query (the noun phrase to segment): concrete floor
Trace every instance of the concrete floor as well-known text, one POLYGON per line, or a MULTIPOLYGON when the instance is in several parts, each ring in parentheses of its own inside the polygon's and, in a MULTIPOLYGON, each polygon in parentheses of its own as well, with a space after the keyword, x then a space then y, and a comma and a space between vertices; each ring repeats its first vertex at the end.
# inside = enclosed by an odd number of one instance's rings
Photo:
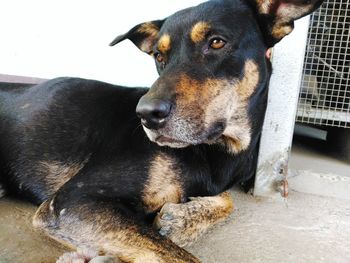
POLYGON ((220 262, 225 263, 237 262, 246 263, 261 262, 265 263, 282 262, 328 262, 332 263, 341 262, 350 262, 350 210, 349 201, 300 193, 292 191, 288 200, 259 200, 245 194, 238 192, 233 193, 236 204, 236 210, 231 219, 225 224, 216 228, 207 235, 190 250, 201 258, 203 262, 212 263, 220 262))
POLYGON ((325 140, 326 132, 323 131, 301 126, 297 126, 295 135, 294 136, 292 152, 289 165, 289 182, 291 188, 300 192, 346 199, 350 200, 350 164, 340 160, 336 153, 330 151, 328 146, 325 140))
POLYGON ((306 170, 311 171, 322 174, 336 174, 345 177, 350 177, 350 164, 340 160, 334 153, 330 151, 326 141, 326 131, 320 130, 313 128, 297 125, 296 128, 296 132, 294 136, 293 144, 292 153, 290 161, 290 168, 297 170, 306 170))
POLYGON ((11 200, 3 197, 0 201, 0 263, 48 263, 55 262, 55 259, 65 251, 65 249, 54 241, 34 231, 31 222, 32 216, 36 208, 30 204, 19 201, 11 200))
MULTIPOLYGON (((245 263, 261 262, 266 263, 271 262, 315 262, 346 263, 350 262, 350 206, 348 200, 332 198, 300 193, 292 191, 290 197, 286 200, 258 199, 237 190, 232 190, 236 208, 234 213, 228 221, 214 228, 194 245, 187 249, 201 258, 204 263, 229 263, 236 262, 245 263)), ((63 247, 34 231, 31 226, 31 217, 35 209, 32 205, 4 198, 0 202, 0 263, 15 262, 27 263, 48 262, 54 262, 57 257, 65 251, 63 247)))

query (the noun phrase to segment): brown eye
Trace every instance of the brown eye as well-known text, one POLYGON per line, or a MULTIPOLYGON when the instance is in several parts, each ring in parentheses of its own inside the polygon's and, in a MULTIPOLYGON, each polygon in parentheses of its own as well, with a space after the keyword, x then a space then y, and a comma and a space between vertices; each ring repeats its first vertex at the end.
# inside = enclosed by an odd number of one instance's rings
POLYGON ((164 62, 164 58, 163 57, 160 53, 156 53, 155 56, 155 60, 156 58, 157 62, 162 63, 164 62))
POLYGON ((210 43, 210 47, 214 49, 220 49, 224 47, 226 43, 227 42, 222 39, 218 38, 215 38, 211 40, 210 43))

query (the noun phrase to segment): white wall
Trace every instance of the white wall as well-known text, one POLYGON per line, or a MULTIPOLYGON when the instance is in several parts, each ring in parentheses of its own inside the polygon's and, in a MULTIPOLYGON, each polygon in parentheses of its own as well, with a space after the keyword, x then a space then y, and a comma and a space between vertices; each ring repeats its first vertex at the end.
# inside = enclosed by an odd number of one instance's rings
POLYGON ((153 61, 149 56, 139 51, 129 40, 112 48, 107 45, 118 35, 124 33, 140 22, 163 18, 181 9, 203 2, 203 0, 149 0, 145 1, 137 0, 105 0, 99 1, 77 0, 0 0, 0 74, 19 75, 44 78, 51 78, 59 76, 76 76, 101 80, 117 84, 149 86, 156 79, 157 75, 153 61))

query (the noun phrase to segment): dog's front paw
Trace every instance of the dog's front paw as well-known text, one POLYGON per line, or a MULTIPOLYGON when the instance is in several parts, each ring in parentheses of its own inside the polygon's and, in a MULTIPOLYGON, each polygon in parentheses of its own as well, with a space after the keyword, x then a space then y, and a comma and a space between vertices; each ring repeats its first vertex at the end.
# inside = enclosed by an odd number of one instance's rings
POLYGON ((92 254, 88 254, 80 252, 69 252, 64 254, 55 262, 58 263, 120 263, 122 262, 118 260, 113 257, 107 256, 97 256, 92 254))
POLYGON ((99 256, 97 251, 89 249, 78 249, 78 251, 76 252, 68 252, 62 255, 56 262, 57 263, 119 263, 121 262, 117 259, 113 257, 109 256, 99 256))
POLYGON ((56 262, 57 263, 84 263, 89 262, 92 257, 82 254, 84 253, 76 252, 69 252, 65 253, 61 256, 59 258, 56 262))
POLYGON ((191 202, 183 204, 166 203, 156 217, 154 221, 154 228, 156 228, 162 236, 166 236, 167 237, 179 246, 182 247, 189 245, 195 241, 207 228, 207 224, 200 219, 204 219, 199 216, 197 204, 196 206, 194 202, 191 202))

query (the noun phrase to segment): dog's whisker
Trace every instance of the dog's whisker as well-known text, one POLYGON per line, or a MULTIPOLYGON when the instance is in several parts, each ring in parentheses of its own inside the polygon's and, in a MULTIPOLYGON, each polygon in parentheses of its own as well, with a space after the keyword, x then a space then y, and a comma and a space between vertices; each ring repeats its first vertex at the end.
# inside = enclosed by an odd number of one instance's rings
POLYGON ((140 125, 136 125, 138 126, 133 130, 132 135, 134 135, 137 130, 141 127, 142 127, 142 124, 138 124, 140 125))

